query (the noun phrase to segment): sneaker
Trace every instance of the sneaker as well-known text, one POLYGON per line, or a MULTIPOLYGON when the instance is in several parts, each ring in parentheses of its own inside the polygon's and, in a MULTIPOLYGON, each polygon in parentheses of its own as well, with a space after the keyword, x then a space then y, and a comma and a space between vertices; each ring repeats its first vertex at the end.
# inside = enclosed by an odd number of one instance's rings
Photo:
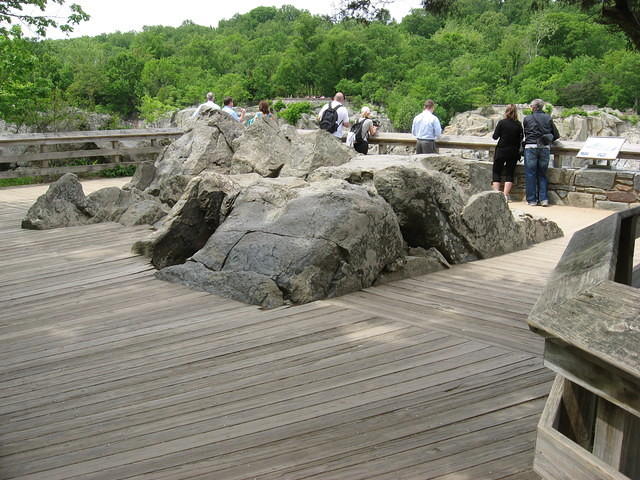
POLYGON ((542 200, 540 203, 540 205, 544 207, 548 207, 549 205, 549 201, 547 200, 542 200))
POLYGON ((538 203, 532 202, 528 202, 528 205, 531 206, 538 206, 538 203))

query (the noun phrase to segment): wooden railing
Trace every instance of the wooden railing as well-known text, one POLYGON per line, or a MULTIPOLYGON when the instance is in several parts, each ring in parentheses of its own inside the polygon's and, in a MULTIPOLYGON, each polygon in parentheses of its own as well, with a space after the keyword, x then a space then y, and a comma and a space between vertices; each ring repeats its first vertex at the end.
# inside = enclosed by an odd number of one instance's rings
MULTIPOLYGON (((184 134, 180 128, 162 129, 118 130, 92 131, 13 135, 0 138, 0 171, 0 178, 11 178, 27 176, 59 175, 69 172, 87 172, 107 169, 119 165, 131 165, 139 163, 134 161, 125 162, 121 160, 126 156, 159 153, 163 147, 156 142, 163 139, 174 139, 184 134), (110 162, 104 162, 87 165, 63 166, 51 166, 49 162, 78 159, 95 158, 106 157, 114 160, 110 162), (95 148, 46 152, 46 145, 93 144, 95 148), (40 151, 21 154, 9 154, 6 149, 17 146, 24 147, 35 146, 40 151), (150 146, 125 147, 122 141, 146 141, 150 142, 150 146), (2 169, 1 164, 25 164, 30 164, 9 170, 2 169), (109 144, 108 148, 100 148, 105 141, 109 144)), ((491 151, 495 149, 496 141, 488 137, 460 136, 445 136, 438 138, 437 146, 441 148, 454 149, 491 151)), ((407 133, 381 133, 369 139, 370 143, 383 146, 394 145, 415 145, 415 137, 407 133)), ((576 156, 584 142, 556 141, 551 148, 552 153, 556 155, 576 156)), ((619 158, 628 159, 640 159, 640 145, 625 144, 621 150, 619 158)), ((560 166, 556 160, 555 165, 560 166)))
MULTIPOLYGON (((436 143, 439 148, 478 150, 490 151, 495 149, 498 142, 489 137, 463 136, 452 136, 444 135, 439 137, 436 143)), ((416 140, 411 134, 405 133, 386 133, 382 132, 377 135, 369 138, 369 142, 373 144, 384 145, 401 144, 415 146, 416 140)), ((555 155, 568 156, 575 156, 581 149, 585 142, 569 141, 563 141, 557 140, 551 147, 551 153, 555 155)), ((631 144, 625 143, 622 148, 619 155, 619 159, 640 159, 640 144, 631 144)))
POLYGON ((122 161, 125 156, 149 154, 158 154, 164 147, 158 143, 164 139, 175 139, 183 134, 182 129, 171 128, 163 129, 113 130, 26 134, 22 134, 0 137, 0 164, 29 164, 13 169, 0 171, 0 178, 12 178, 28 176, 60 175, 69 172, 87 172, 103 170, 117 166, 132 165, 139 163, 135 161, 122 161), (84 165, 62 166, 51 166, 50 162, 92 158, 105 157, 113 161, 84 165), (80 145, 81 149, 57 151, 45 151, 48 145, 69 145, 71 144, 80 145), (38 151, 30 153, 14 154, 7 153, 13 147, 31 147, 35 147, 38 151), (127 147, 122 144, 126 141, 149 142, 148 146, 127 147), (91 148, 82 148, 87 144, 93 144, 91 148), (101 148, 104 143, 109 144, 108 148, 101 148))
POLYGON ((640 479, 640 289, 634 277, 634 247, 638 235, 639 206, 616 214, 578 232, 574 235, 528 319, 530 328, 545 338, 545 365, 558 373, 539 424, 534 469, 545 479, 593 480, 598 479, 640 479))

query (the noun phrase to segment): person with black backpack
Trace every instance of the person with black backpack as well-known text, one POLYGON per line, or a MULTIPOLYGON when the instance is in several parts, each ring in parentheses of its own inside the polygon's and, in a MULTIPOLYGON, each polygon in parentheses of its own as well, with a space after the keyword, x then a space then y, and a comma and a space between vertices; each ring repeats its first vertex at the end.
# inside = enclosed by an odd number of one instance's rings
POLYGON ((371 135, 375 135, 377 132, 377 127, 371 118, 371 112, 368 106, 363 106, 361 110, 361 117, 351 128, 347 136, 346 144, 354 148, 359 153, 366 155, 369 147, 368 140, 371 135))
POLYGON ((318 116, 320 128, 327 131, 340 139, 343 137, 343 127, 349 128, 349 115, 347 110, 344 106, 344 94, 340 92, 335 94, 333 99, 321 109, 318 116))
POLYGON ((547 172, 550 159, 550 144, 558 139, 560 135, 549 114, 543 113, 544 101, 540 99, 534 99, 530 105, 532 112, 523 119, 524 139, 524 153, 525 175, 526 201, 531 206, 540 205, 545 207, 549 205, 547 172))

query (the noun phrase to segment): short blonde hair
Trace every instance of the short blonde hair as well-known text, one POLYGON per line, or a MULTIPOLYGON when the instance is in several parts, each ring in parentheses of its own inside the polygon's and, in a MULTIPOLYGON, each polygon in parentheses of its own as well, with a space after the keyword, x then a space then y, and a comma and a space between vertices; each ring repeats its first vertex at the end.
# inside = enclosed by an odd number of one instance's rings
POLYGON ((361 115, 365 116, 369 116, 371 113, 371 111, 369 107, 365 106, 363 106, 360 111, 361 115))

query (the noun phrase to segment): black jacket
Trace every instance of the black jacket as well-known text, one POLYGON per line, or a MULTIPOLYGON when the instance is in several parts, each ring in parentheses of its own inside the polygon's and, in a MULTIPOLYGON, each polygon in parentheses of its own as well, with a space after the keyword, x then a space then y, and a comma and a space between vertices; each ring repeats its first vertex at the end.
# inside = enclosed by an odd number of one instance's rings
POLYGON ((493 134, 493 139, 498 140, 497 148, 512 148, 519 149, 523 138, 523 129, 522 125, 519 121, 506 118, 500 120, 497 124, 493 134))
POLYGON ((535 111, 531 115, 527 115, 523 120, 524 136, 524 144, 537 144, 537 141, 542 135, 551 133, 553 136, 553 141, 557 140, 560 136, 558 131, 550 116, 547 114, 539 111, 535 111), (538 124, 539 122, 542 127, 542 131, 538 124))

